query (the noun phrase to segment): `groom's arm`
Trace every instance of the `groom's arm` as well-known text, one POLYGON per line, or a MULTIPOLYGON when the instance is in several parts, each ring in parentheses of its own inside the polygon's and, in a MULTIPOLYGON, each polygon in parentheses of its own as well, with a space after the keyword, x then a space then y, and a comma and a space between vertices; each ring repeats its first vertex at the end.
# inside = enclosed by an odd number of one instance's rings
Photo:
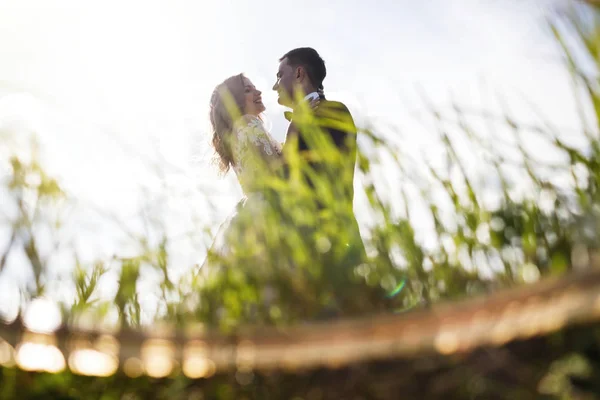
POLYGON ((357 130, 353 119, 348 109, 343 103, 331 101, 323 101, 318 108, 304 118, 300 115, 295 115, 296 123, 290 123, 286 137, 284 151, 297 151, 303 160, 313 169, 323 172, 327 171, 335 176, 340 177, 346 175, 347 169, 353 174, 356 157, 356 148, 357 130), (331 157, 330 151, 339 152, 339 157, 331 157), (331 160, 340 160, 341 164, 335 163, 331 165, 331 160))
POLYGON ((348 108, 342 102, 328 101, 317 110, 316 116, 319 122, 319 125, 323 132, 328 135, 332 145, 346 157, 350 157, 354 160, 356 150, 357 130, 352 116, 348 108))
POLYGON ((317 111, 316 115, 321 131, 328 143, 322 144, 316 149, 321 162, 317 162, 316 168, 321 172, 323 177, 331 182, 330 186, 338 202, 346 198, 351 205, 354 195, 353 184, 357 150, 357 129, 351 114, 347 107, 341 102, 325 101, 317 111), (338 152, 335 156, 327 153, 331 151, 338 152))

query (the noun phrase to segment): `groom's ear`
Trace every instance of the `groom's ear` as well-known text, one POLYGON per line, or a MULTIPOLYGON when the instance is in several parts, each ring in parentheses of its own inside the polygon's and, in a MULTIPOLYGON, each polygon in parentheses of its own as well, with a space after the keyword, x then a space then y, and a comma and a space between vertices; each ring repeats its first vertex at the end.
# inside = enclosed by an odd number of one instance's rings
POLYGON ((297 66, 295 70, 295 77, 299 82, 303 81, 306 74, 304 67, 300 66, 297 66))

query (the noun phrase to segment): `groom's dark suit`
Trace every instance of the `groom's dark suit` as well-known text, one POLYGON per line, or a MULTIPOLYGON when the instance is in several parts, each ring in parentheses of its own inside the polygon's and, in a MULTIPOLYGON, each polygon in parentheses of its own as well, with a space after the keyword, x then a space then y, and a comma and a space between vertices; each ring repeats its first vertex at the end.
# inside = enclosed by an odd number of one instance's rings
MULTIPOLYGON (((313 111, 308 107, 296 107, 293 114, 287 113, 286 118, 291 120, 287 132, 284 148, 284 154, 297 149, 300 160, 306 163, 303 176, 315 194, 315 201, 320 211, 331 211, 332 207, 332 201, 323 200, 323 184, 328 185, 333 199, 334 208, 346 210, 340 214, 339 221, 332 221, 347 233, 348 242, 344 245, 352 255, 348 261, 353 264, 360 263, 364 257, 364 249, 356 220, 352 211, 352 206, 354 194, 353 182, 357 148, 357 130, 351 114, 347 107, 341 102, 329 101, 322 96, 319 106, 313 111), (290 150, 290 146, 298 147, 290 150)), ((331 212, 335 215, 336 211, 331 212)))
MULTIPOLYGON (((339 179, 344 179, 342 198, 338 197, 337 201, 346 201, 352 204, 353 198, 353 180, 356 157, 356 150, 357 130, 352 117, 347 107, 342 102, 330 101, 321 96, 321 102, 315 110, 306 107, 302 110, 297 110, 293 113, 286 113, 286 118, 291 121, 288 127, 284 149, 284 153, 289 150, 288 146, 295 146, 301 158, 306 162, 308 167, 324 179, 335 179, 339 185, 339 179), (338 151, 343 163, 336 162, 333 166, 325 160, 331 151, 338 151), (344 171, 327 171, 328 168, 344 169, 344 171)), ((311 179, 307 177, 308 182, 312 185, 311 179)))

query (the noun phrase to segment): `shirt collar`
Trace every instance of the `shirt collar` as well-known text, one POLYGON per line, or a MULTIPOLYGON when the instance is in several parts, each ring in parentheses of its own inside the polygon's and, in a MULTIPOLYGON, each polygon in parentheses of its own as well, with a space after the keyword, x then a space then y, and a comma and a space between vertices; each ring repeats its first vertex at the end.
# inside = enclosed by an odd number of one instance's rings
POLYGON ((320 98, 320 96, 318 92, 314 91, 314 92, 307 94, 304 98, 304 100, 308 100, 310 101, 315 100, 319 98, 320 98))
MULTIPOLYGON (((307 100, 310 101, 315 100, 320 98, 319 92, 315 91, 306 95, 303 100, 307 100)), ((289 121, 291 121, 293 117, 293 112, 287 111, 285 111, 284 114, 285 118, 289 121)))

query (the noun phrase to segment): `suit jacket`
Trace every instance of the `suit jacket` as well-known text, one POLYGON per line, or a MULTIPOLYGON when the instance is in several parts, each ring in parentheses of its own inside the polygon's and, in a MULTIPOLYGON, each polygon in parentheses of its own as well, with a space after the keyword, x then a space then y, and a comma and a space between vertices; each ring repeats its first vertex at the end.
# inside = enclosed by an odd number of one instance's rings
MULTIPOLYGON (((342 102, 328 101, 322 97, 320 104, 313 112, 307 104, 294 110, 283 151, 285 157, 296 152, 305 163, 306 170, 303 177, 313 189, 316 206, 323 211, 325 215, 333 218, 331 227, 344 232, 343 235, 334 235, 329 238, 335 250, 327 252, 333 259, 324 263, 328 265, 342 265, 351 268, 363 262, 367 259, 358 224, 353 212, 353 183, 357 152, 357 130, 353 119, 347 107, 342 102), (315 186, 324 182, 333 190, 334 209, 341 206, 345 211, 340 214, 328 207, 329 202, 321 200, 322 186, 315 186), (318 182, 313 181, 312 176, 317 176, 318 182)), ((328 273, 335 274, 327 278, 334 282, 346 282, 342 278, 348 271, 344 268, 327 269, 328 273)), ((289 178, 289 169, 286 164, 284 171, 289 178)))
POLYGON ((309 185, 315 186, 309 175, 314 172, 321 179, 325 179, 342 191, 335 194, 338 201, 346 201, 352 204, 354 192, 353 187, 354 170, 356 161, 357 135, 357 130, 351 114, 347 107, 341 102, 330 101, 321 96, 321 104, 313 111, 307 106, 297 108, 291 116, 291 122, 288 128, 284 148, 284 154, 290 150, 297 151, 300 157, 312 172, 304 175, 309 185), (338 158, 332 156, 331 152, 337 152, 338 158), (295 149, 289 148, 296 145, 295 149))

